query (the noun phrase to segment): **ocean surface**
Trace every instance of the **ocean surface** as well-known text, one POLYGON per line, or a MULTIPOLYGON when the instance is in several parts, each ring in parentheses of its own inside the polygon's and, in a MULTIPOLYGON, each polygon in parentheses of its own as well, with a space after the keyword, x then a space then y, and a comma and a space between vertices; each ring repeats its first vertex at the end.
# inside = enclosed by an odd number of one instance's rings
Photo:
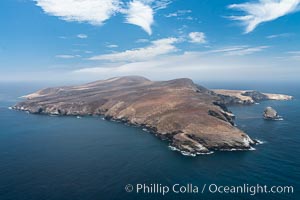
POLYGON ((116 122, 105 121, 98 117, 84 117, 79 119, 75 117, 56 117, 41 115, 34 115, 7 109, 22 99, 18 97, 44 87, 52 85, 45 83, 0 83, 0 200, 99 200, 160 199, 221 199, 225 200, 240 199, 274 199, 300 199, 300 98, 300 84, 292 83, 218 83, 200 83, 205 86, 211 88, 244 89, 254 89, 264 92, 284 93, 296 97, 291 101, 266 101, 257 105, 245 106, 234 106, 230 107, 237 117, 236 124, 252 138, 261 140, 263 144, 255 146, 255 151, 217 152, 213 154, 194 157, 183 156, 179 153, 169 150, 167 141, 161 141, 154 136, 136 127, 129 127, 116 122), (293 186, 294 194, 229 194, 211 193, 206 189, 211 183, 220 186, 260 185, 275 186, 293 186), (160 184, 171 188, 175 184, 185 185, 190 184, 199 187, 200 192, 178 194, 170 192, 166 194, 144 194, 133 192, 126 192, 124 188, 128 184, 148 184, 160 184), (266 106, 273 106, 285 120, 279 121, 266 121, 262 119, 262 112, 266 106), (201 190, 205 183, 207 187, 202 194, 201 190))

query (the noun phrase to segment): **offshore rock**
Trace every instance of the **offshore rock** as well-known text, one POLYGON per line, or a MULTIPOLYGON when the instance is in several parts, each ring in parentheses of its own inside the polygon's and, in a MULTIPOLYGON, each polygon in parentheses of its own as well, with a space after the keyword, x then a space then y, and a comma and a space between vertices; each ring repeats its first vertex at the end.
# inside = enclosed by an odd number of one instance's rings
POLYGON ((276 120, 281 118, 278 114, 276 110, 271 107, 266 107, 263 114, 264 119, 269 120, 276 120))

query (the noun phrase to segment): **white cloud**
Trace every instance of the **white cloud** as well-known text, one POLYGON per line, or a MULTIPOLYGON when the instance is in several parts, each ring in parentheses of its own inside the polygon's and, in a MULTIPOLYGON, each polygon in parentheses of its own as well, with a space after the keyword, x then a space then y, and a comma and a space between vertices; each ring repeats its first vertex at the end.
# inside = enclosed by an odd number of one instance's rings
POLYGON ((190 20, 194 20, 194 18, 190 16, 187 17, 182 19, 190 20))
POLYGON ((165 15, 165 17, 170 18, 171 17, 175 17, 182 16, 189 13, 193 13, 192 12, 191 10, 178 10, 178 11, 171 13, 165 15))
POLYGON ((259 24, 277 19, 278 18, 299 10, 298 7, 299 9, 300 0, 259 0, 256 2, 251 2, 239 4, 235 4, 229 5, 229 8, 239 10, 245 12, 245 15, 238 16, 234 16, 228 17, 231 19, 240 21, 246 26, 245 33, 249 33, 253 31, 259 24))
POLYGON ((133 75, 131 74, 145 76, 151 79, 167 80, 177 78, 187 77, 202 81, 210 80, 261 80, 288 79, 292 77, 298 80, 299 68, 294 66, 298 66, 296 62, 292 64, 286 60, 279 61, 274 59, 273 57, 258 57, 238 56, 230 57, 220 53, 215 53, 205 54, 202 52, 188 52, 180 55, 167 55, 157 59, 151 59, 144 61, 140 61, 129 63, 115 63, 109 66, 106 63, 98 66, 77 69, 72 71, 72 75, 79 77, 86 77, 91 80, 103 77, 107 78, 116 76, 133 75), (272 76, 266 78, 266 74, 270 73, 272 70, 272 76))
POLYGON ((149 0, 153 2, 153 9, 156 10, 165 9, 168 5, 172 3, 172 0, 149 0))
POLYGON ((89 60, 106 60, 114 62, 118 62, 123 61, 127 62, 140 61, 151 59, 152 59, 158 56, 168 54, 174 52, 178 50, 174 44, 175 43, 179 41, 177 38, 164 38, 166 39, 155 40, 157 41, 152 41, 151 45, 141 48, 130 50, 126 50, 126 51, 109 54, 105 54, 96 56, 89 58, 89 60))
POLYGON ((58 17, 66 21, 70 21, 83 22, 89 23, 93 25, 101 25, 107 20, 116 14, 120 13, 125 14, 126 20, 125 22, 131 24, 136 25, 140 27, 144 30, 150 35, 153 33, 151 27, 154 22, 154 13, 159 10, 167 7, 171 2, 171 0, 133 0, 126 4, 121 0, 34 0, 37 6, 41 7, 46 14, 58 17))
POLYGON ((198 43, 202 44, 207 42, 206 39, 205 33, 201 32, 193 32, 189 33, 189 38, 191 43, 198 43))
POLYGON ((147 39, 139 39, 134 42, 139 43, 146 43, 150 41, 147 39))
POLYGON ((133 24, 139 26, 150 35, 152 34, 152 32, 151 25, 152 25, 154 21, 153 16, 154 12, 152 8, 150 6, 143 3, 135 0, 129 3, 129 8, 126 12, 126 23, 133 24))
POLYGON ((81 39, 85 39, 89 37, 85 34, 78 34, 77 37, 81 39))
POLYGON ((118 46, 119 45, 111 44, 106 46, 109 48, 117 48, 118 46))
POLYGON ((294 59, 295 60, 299 60, 300 62, 300 51, 291 51, 286 53, 290 54, 290 58, 294 59))
POLYGON ((289 37, 293 35, 294 34, 288 33, 284 33, 280 34, 270 35, 266 37, 267 39, 282 38, 289 37))
POLYGON ((71 55, 64 54, 60 55, 57 55, 55 56, 56 58, 69 59, 81 57, 80 55, 71 55))
POLYGON ((148 5, 152 5, 150 6, 154 9, 152 10, 158 10, 165 9, 171 2, 172 4, 172 0, 137 0, 141 2, 143 2, 141 3, 148 5))
POLYGON ((178 20, 188 20, 193 21, 191 20, 196 20, 198 19, 191 16, 188 16, 186 15, 192 13, 192 10, 178 10, 178 11, 164 15, 167 18, 171 18, 175 17, 178 20))
POLYGON ((300 51, 291 51, 287 53, 291 54, 299 54, 300 56, 300 51))
POLYGON ((172 17, 177 17, 178 15, 178 13, 176 12, 174 13, 170 13, 165 15, 165 17, 169 18, 172 17))
POLYGON ((38 3, 36 5, 41 7, 45 13, 62 18, 64 20, 68 21, 87 22, 93 25, 102 25, 104 21, 108 19, 113 15, 118 12, 119 8, 120 2, 119 0, 34 0, 38 3))
POLYGON ((248 46, 244 45, 246 46, 235 46, 227 47, 210 51, 207 53, 222 53, 227 56, 241 56, 248 55, 263 51, 264 50, 270 47, 266 46, 258 46, 252 47, 248 46))

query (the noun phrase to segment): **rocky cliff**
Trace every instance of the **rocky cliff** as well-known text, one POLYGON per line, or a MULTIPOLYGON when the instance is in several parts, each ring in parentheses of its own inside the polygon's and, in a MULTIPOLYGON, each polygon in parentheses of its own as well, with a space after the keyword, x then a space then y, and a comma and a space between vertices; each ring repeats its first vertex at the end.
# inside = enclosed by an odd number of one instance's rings
POLYGON ((228 111, 222 98, 206 88, 194 84, 192 80, 188 79, 180 79, 165 81, 154 82, 142 77, 131 76, 129 77, 120 77, 86 84, 77 86, 50 88, 41 90, 29 95, 25 96, 26 100, 17 104, 13 108, 19 110, 26 111, 36 114, 67 115, 81 116, 88 115, 103 116, 107 119, 111 119, 121 121, 133 125, 140 126, 156 135, 160 138, 169 140, 172 149, 176 149, 187 155, 193 155, 207 153, 216 150, 229 150, 236 149, 245 150, 250 149, 255 142, 246 134, 234 126, 233 119, 234 115, 228 111))

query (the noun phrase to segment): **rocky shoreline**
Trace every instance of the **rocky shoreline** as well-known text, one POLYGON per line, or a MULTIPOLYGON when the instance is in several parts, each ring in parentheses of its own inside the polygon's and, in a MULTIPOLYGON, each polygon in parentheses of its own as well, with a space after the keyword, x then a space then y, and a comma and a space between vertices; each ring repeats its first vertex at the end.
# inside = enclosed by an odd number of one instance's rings
POLYGON ((107 120, 117 121, 132 126, 139 126, 144 130, 155 135, 160 139, 169 141, 171 149, 180 151, 184 155, 194 156, 200 154, 209 154, 216 151, 252 150, 257 141, 250 138, 247 134, 235 127, 234 122, 234 115, 228 110, 226 106, 228 98, 236 98, 217 94, 215 92, 195 84, 189 79, 178 79, 167 81, 151 81, 143 77, 131 76, 127 77, 119 77, 106 80, 89 83, 84 85, 53 88, 48 88, 29 95, 25 96, 26 100, 15 105, 12 109, 24 111, 34 114, 45 114, 61 116, 84 116, 88 115, 97 116, 102 116, 107 120))

